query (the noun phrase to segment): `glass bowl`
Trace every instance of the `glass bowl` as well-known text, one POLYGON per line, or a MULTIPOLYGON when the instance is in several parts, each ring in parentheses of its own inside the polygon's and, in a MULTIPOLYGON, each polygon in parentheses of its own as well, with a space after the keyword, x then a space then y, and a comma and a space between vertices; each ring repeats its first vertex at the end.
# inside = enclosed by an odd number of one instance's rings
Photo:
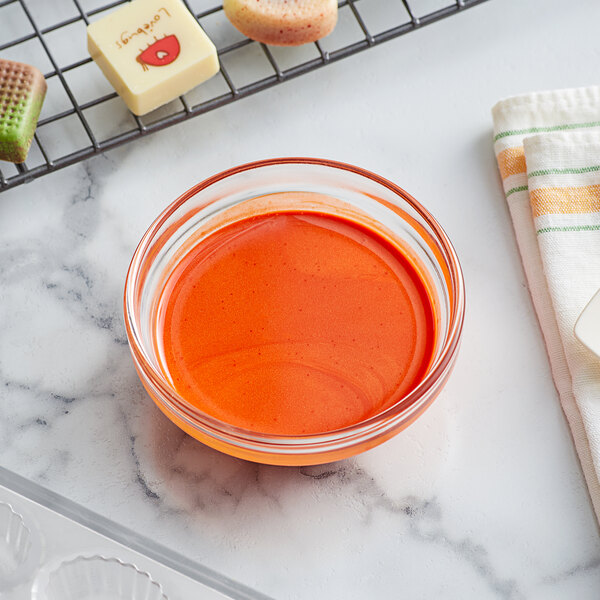
POLYGON ((179 427, 203 443, 234 456, 261 463, 283 465, 322 464, 351 456, 380 444, 406 427, 422 414, 440 392, 451 372, 459 347, 465 308, 464 282, 459 262, 450 240, 435 219, 411 196, 395 184, 360 168, 328 160, 305 158, 281 158, 246 164, 218 174, 194 186, 168 207, 152 224, 138 245, 131 262, 125 286, 124 310, 127 333, 134 362, 142 383, 159 408, 179 427), (380 413, 345 428, 310 435, 273 435, 239 428, 204 413, 178 394, 161 367, 158 345, 156 341, 158 301, 167 279, 187 252, 210 234, 241 219, 288 210, 319 213, 345 218, 368 227, 398 247, 408 251, 426 282, 434 305, 437 334, 431 362, 419 384, 380 413))

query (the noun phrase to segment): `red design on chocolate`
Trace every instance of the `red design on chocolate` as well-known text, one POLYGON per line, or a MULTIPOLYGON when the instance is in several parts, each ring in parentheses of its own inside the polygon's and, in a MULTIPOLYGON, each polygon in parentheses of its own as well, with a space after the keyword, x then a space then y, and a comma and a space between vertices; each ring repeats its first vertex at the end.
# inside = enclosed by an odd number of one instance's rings
POLYGON ((164 66, 170 64, 176 60, 180 52, 180 45, 176 36, 172 34, 156 41, 150 45, 136 57, 136 61, 139 62, 144 70, 148 70, 148 66, 164 66))

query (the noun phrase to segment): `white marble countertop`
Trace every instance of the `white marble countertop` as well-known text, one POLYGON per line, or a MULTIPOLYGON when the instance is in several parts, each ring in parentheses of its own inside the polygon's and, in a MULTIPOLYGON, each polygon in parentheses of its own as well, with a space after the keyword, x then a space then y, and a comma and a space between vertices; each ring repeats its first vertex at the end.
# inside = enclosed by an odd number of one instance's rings
POLYGON ((530 301, 492 150, 490 107, 502 97, 526 91, 598 83, 600 4, 596 0, 496 0, 275 88, 0 195, 0 464, 36 481, 264 593, 279 599, 358 598, 597 599, 600 593, 600 538, 583 478, 551 378, 543 342, 530 301), (447 230, 461 258, 467 284, 468 306, 461 354, 451 380, 432 408, 411 429, 360 457, 320 467, 280 468, 245 463, 210 450, 182 434, 156 410, 138 380, 128 351, 121 314, 122 290, 128 263, 137 241, 158 212, 193 183, 235 164, 281 155, 320 156, 357 164, 394 180, 429 208, 447 230))

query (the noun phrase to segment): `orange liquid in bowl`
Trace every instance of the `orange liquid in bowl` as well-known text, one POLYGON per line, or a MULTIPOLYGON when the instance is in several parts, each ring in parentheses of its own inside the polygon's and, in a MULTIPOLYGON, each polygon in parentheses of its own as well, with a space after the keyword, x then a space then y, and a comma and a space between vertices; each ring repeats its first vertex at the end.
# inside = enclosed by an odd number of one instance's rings
POLYGON ((242 219, 213 233, 186 254, 169 277, 160 297, 158 335, 164 372, 178 393, 198 409, 228 424, 259 433, 294 436, 329 432, 361 422, 390 407, 418 385, 431 364, 436 338, 435 309, 428 286, 410 256, 367 227, 347 219, 327 214, 297 211, 265 214, 242 219))

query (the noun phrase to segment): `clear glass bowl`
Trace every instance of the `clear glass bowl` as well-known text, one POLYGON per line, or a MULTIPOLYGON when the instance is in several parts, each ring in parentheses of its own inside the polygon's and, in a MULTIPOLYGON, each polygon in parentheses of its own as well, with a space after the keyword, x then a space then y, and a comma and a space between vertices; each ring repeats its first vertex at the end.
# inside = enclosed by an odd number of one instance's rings
POLYGON ((435 400, 450 374, 459 347, 465 308, 464 280, 458 259, 449 239, 434 218, 412 197, 393 183, 357 167, 327 160, 304 158, 282 158, 242 165, 209 178, 183 194, 158 217, 143 237, 134 254, 126 280, 124 307, 126 328, 135 366, 145 387, 160 409, 178 426, 201 442, 231 455, 261 463, 285 465, 321 464, 348 457, 380 444, 413 422, 435 400), (157 302, 168 276, 187 252, 211 233, 242 218, 287 210, 298 210, 336 215, 367 226, 397 246, 406 249, 418 263, 435 302, 437 334, 433 360, 419 385, 389 408, 368 419, 345 428, 321 434, 301 436, 278 436, 237 428, 203 413, 176 392, 161 370, 156 339, 157 302), (295 198, 293 192, 302 192, 302 199, 295 198), (312 193, 310 201, 306 199, 306 192, 312 193))

